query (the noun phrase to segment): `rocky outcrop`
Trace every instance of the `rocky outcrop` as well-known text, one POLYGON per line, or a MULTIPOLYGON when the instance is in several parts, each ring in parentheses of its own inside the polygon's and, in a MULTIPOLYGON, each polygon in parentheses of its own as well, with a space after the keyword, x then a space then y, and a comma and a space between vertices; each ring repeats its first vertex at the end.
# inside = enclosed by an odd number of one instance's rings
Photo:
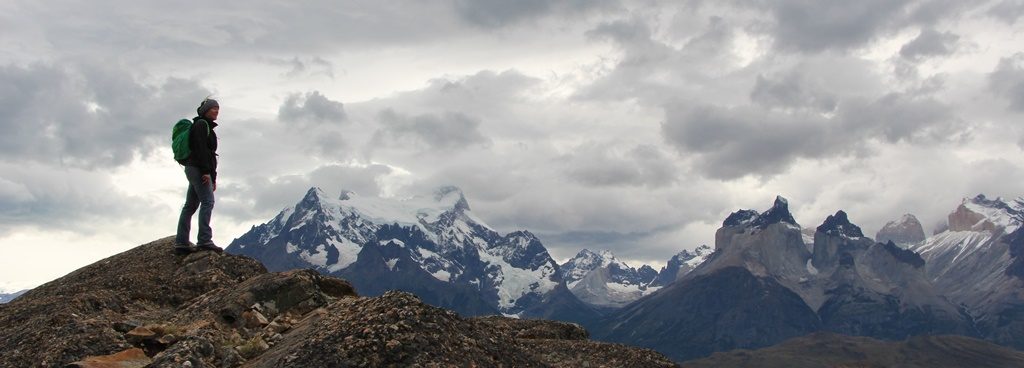
POLYGON ((126 333, 139 326, 171 320, 178 308, 212 291, 232 286, 246 279, 267 272, 262 265, 251 259, 207 252, 196 253, 185 257, 173 256, 171 248, 173 240, 169 238, 142 246, 92 264, 34 289, 11 302, 0 306, 0 341, 0 366, 21 367, 38 366, 47 367, 62 366, 90 356, 100 356, 135 348, 126 337, 126 333))
POLYGON ((954 231, 990 231, 995 230, 995 224, 987 220, 983 214, 973 211, 963 204, 948 216, 949 230, 954 231))
POLYGON ((172 252, 173 238, 166 238, 105 259, 37 288, 0 308, 0 367, 18 367, 219 367, 402 366, 600 366, 612 361, 645 366, 675 366, 663 356, 648 350, 589 341, 585 330, 578 325, 546 321, 518 321, 497 317, 467 320, 450 311, 430 306, 408 293, 390 291, 379 297, 358 297, 349 282, 307 270, 271 273, 251 258, 207 251, 179 257, 172 252))
POLYGON ((973 338, 960 336, 921 336, 898 342, 888 342, 865 337, 856 337, 827 333, 816 333, 808 336, 792 339, 772 347, 755 350, 739 350, 715 354, 707 358, 686 362, 682 366, 686 368, 720 367, 781 368, 866 367, 947 368, 974 367, 1024 367, 1024 353, 973 338))
POLYGON ((843 259, 851 260, 854 254, 859 255, 874 243, 871 239, 864 237, 860 228, 849 221, 848 216, 844 211, 839 211, 834 215, 830 215, 816 230, 814 237, 813 253, 811 263, 818 273, 829 272, 841 264, 843 259))
POLYGON ((923 226, 915 216, 911 214, 905 214, 898 220, 890 221, 877 232, 875 240, 881 243, 887 243, 891 241, 897 245, 905 247, 923 242, 926 238, 923 226))

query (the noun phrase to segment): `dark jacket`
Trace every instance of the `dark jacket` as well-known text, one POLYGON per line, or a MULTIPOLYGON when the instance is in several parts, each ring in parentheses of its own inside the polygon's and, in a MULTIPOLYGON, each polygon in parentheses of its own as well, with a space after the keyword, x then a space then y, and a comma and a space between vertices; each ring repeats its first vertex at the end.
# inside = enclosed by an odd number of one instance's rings
POLYGON ((211 175, 211 178, 215 183, 217 175, 217 156, 216 152, 218 144, 217 136, 215 130, 218 124, 215 122, 208 122, 204 119, 197 116, 193 120, 193 124, 190 130, 189 142, 191 153, 189 157, 185 159, 184 165, 197 167, 203 175, 211 175))

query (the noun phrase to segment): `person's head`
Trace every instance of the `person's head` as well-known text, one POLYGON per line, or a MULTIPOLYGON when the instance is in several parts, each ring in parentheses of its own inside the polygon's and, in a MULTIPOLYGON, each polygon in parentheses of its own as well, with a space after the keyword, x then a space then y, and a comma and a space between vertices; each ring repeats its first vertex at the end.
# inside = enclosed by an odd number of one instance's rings
POLYGON ((216 120, 219 114, 219 103, 215 100, 211 98, 205 98, 201 103, 197 109, 198 116, 211 121, 216 120))

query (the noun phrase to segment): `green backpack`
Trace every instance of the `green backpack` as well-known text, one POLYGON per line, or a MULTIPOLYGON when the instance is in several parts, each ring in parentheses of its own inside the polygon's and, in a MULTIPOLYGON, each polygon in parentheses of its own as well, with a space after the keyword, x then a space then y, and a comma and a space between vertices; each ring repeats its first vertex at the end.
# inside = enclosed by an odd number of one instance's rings
MULTIPOLYGON (((174 159, 179 162, 189 157, 191 153, 189 138, 189 133, 193 123, 190 119, 181 119, 173 126, 172 133, 172 150, 174 155, 174 159)), ((207 131, 209 136, 209 125, 207 124, 207 131)))

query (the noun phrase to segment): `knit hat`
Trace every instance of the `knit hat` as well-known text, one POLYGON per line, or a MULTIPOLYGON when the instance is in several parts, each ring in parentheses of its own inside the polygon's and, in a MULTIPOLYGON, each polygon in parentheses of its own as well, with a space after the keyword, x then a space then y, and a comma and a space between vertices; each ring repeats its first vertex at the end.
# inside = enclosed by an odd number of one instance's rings
POLYGON ((205 98, 201 103, 197 109, 198 116, 205 117, 206 112, 215 107, 219 108, 219 104, 216 100, 209 98, 205 98))

